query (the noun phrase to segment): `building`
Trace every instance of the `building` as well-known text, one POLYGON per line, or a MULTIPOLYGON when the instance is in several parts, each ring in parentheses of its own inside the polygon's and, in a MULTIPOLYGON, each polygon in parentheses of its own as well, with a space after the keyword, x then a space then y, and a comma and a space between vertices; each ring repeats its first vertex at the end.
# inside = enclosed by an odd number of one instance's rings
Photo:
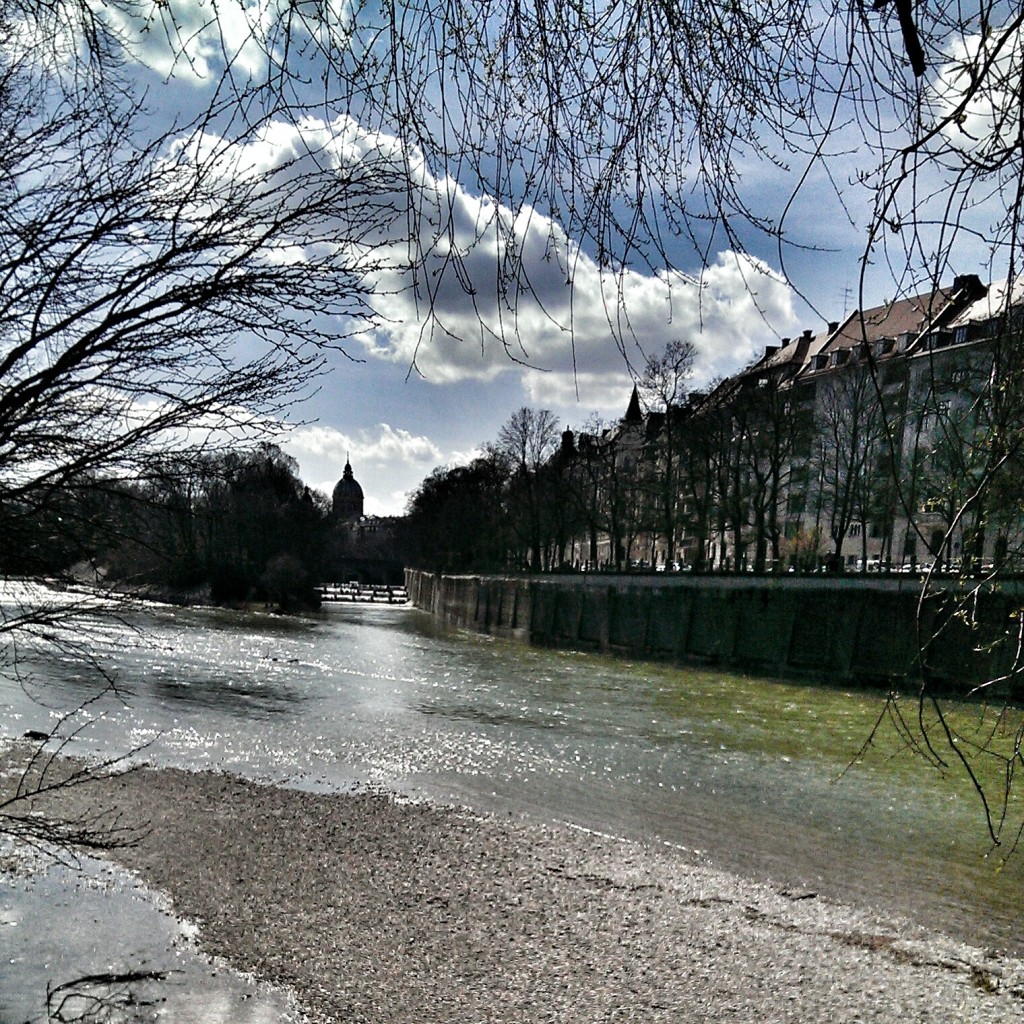
POLYGON ((623 420, 597 436, 579 435, 571 468, 572 493, 586 494, 586 532, 573 547, 578 561, 611 564, 689 565, 696 568, 772 570, 828 568, 833 571, 996 565, 1014 558, 1024 530, 1024 456, 1024 285, 989 289, 974 275, 963 275, 946 287, 884 304, 766 348, 763 356, 704 395, 693 395, 680 407, 643 413, 635 389, 623 420))
POLYGON ((363 518, 364 510, 364 497, 362 488, 355 479, 350 462, 347 458, 342 477, 335 487, 332 496, 332 507, 334 516, 341 522, 356 522, 363 518))

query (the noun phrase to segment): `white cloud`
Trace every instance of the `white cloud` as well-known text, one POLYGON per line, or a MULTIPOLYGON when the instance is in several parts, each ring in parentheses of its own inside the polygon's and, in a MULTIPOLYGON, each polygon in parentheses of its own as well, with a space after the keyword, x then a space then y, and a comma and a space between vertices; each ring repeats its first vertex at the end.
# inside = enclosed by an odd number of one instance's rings
POLYGON ((931 90, 931 98, 937 120, 957 116, 954 124, 945 133, 949 142, 957 149, 982 152, 1016 145, 1019 138, 1020 83, 1024 68, 1024 36, 1018 27, 1009 26, 992 27, 989 31, 965 36, 955 41, 948 50, 948 61, 940 70, 931 90))
POLYGON ((670 339, 692 340, 698 351, 697 377, 708 379, 748 360, 772 332, 786 333, 795 325, 792 289, 777 273, 751 257, 724 251, 696 280, 677 272, 642 273, 628 269, 612 273, 598 266, 549 219, 532 210, 497 209, 486 197, 474 197, 453 182, 423 179, 424 201, 435 204, 419 225, 446 225, 450 234, 438 245, 435 239, 421 239, 427 255, 413 288, 399 270, 378 273, 379 304, 388 326, 363 340, 368 355, 413 366, 431 383, 448 384, 466 380, 488 382, 508 373, 521 376, 531 397, 578 394, 584 404, 602 403, 601 393, 628 380, 627 363, 642 367, 647 355, 659 353, 670 339))
MULTIPOLYGON (((228 68, 242 77, 258 75, 266 69, 269 54, 274 52, 274 28, 281 24, 281 13, 294 6, 291 0, 250 0, 226 3, 210 0, 145 0, 126 12, 106 3, 100 13, 113 27, 129 56, 162 76, 206 88, 228 68)), ((303 17, 293 17, 290 21, 299 43, 306 26, 303 17)))
MULTIPOLYGON (((321 180, 325 165, 351 182, 358 202, 338 207, 332 222, 317 227, 321 245, 331 238, 356 255, 365 283, 373 287, 380 325, 355 336, 369 357, 414 367, 429 383, 441 385, 517 376, 531 401, 577 396, 584 406, 604 405, 609 392, 627 386, 629 365, 638 367, 673 339, 690 340, 697 347, 697 380, 728 372, 749 359, 773 332, 788 333, 794 325, 794 295, 788 284, 760 260, 726 251, 694 279, 678 272, 643 273, 629 268, 612 272, 599 266, 551 219, 526 206, 514 212, 484 196, 474 196, 451 178, 434 178, 416 151, 405 152, 395 136, 365 130, 344 114, 330 122, 308 117, 294 124, 274 120, 226 154, 220 138, 192 142, 197 154, 212 149, 222 173, 236 176, 283 171, 291 179, 311 170, 311 181, 321 180)), ((302 259, 299 240, 288 258, 302 259)))

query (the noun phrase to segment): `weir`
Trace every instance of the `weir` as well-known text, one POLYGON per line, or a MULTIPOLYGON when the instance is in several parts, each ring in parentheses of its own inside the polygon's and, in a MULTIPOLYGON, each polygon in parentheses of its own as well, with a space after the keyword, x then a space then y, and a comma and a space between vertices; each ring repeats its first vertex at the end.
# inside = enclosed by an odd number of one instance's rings
POLYGON ((410 602, 445 624, 544 646, 570 647, 643 659, 724 667, 773 675, 800 676, 856 685, 905 687, 925 681, 943 691, 965 693, 978 684, 1006 676, 990 688, 993 696, 1024 698, 1024 685, 1014 670, 1022 602, 1018 588, 988 588, 969 583, 946 582, 925 592, 917 579, 615 576, 603 575, 530 576, 444 575, 406 569, 406 584, 410 602))
POLYGON ((345 583, 321 584, 316 589, 322 602, 346 602, 402 604, 407 602, 408 596, 404 587, 376 584, 366 584, 356 581, 345 583))

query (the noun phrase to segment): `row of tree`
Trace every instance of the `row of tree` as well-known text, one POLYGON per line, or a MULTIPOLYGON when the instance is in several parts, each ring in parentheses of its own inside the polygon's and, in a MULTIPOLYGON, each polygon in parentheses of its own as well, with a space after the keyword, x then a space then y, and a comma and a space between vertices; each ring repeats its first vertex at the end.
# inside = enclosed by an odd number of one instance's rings
POLYGON ((285 611, 318 603, 315 584, 349 576, 354 563, 393 557, 385 533, 366 538, 357 527, 337 522, 326 496, 303 485, 296 462, 271 443, 250 448, 153 459, 144 476, 129 480, 86 474, 52 490, 0 500, 0 531, 7 541, 0 553, 0 574, 27 577, 100 577, 124 589, 169 595, 198 594, 219 603, 268 602, 285 611))
MULTIPOLYGON (((689 343, 673 342, 660 357, 649 359, 637 387, 650 411, 643 413, 636 395, 622 422, 608 423, 595 416, 577 433, 562 430, 549 410, 518 409, 471 465, 436 469, 410 498, 406 525, 409 556, 419 564, 440 570, 550 570, 577 565, 621 569, 651 557, 651 538, 660 537, 671 562, 682 534, 704 541, 715 531, 746 534, 752 516, 764 541, 758 552, 763 566, 767 540, 777 528, 778 474, 764 461, 762 445, 769 444, 780 460, 791 448, 800 429, 797 418, 769 415, 775 392, 757 390, 743 403, 732 403, 729 415, 689 416, 688 387, 695 351, 689 343)), ((703 569, 704 543, 696 543, 694 569, 703 569)))
POLYGON ((881 366, 854 349, 840 368, 820 374, 798 374, 806 358, 770 354, 703 394, 689 392, 694 350, 686 343, 671 343, 662 356, 648 360, 625 418, 610 425, 593 418, 580 433, 561 432, 551 412, 520 408, 470 466, 436 470, 413 495, 409 508, 409 553, 419 564, 450 570, 522 569, 548 570, 581 564, 622 569, 634 562, 684 562, 696 571, 783 568, 840 572, 852 562, 864 570, 911 561, 941 568, 1015 564, 1023 513, 1016 482, 1024 464, 1024 416, 1017 335, 995 332, 980 343, 942 352, 942 359, 892 357, 881 366))

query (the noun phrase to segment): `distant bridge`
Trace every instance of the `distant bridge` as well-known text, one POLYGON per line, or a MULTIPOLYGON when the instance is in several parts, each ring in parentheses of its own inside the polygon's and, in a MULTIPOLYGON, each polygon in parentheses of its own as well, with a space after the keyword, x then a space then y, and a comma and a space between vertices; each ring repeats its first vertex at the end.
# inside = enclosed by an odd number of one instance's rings
POLYGON ((408 596, 405 586, 396 586, 361 583, 357 581, 351 581, 347 583, 323 584, 317 588, 323 602, 347 602, 401 604, 408 603, 408 596))

